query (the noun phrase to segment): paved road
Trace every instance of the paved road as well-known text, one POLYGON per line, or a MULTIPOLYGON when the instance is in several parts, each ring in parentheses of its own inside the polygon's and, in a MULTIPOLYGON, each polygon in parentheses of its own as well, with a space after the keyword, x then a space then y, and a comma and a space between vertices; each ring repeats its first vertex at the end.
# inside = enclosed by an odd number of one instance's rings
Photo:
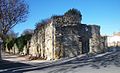
POLYGON ((4 60, 0 61, 0 73, 2 72, 3 73, 8 73, 6 72, 11 73, 12 73, 12 70, 16 70, 21 68, 30 67, 31 67, 31 65, 24 63, 21 62, 25 59, 24 58, 20 58, 19 56, 19 59, 17 55, 14 55, 2 53, 2 57, 3 59, 4 60))
POLYGON ((3 59, 4 60, 0 61, 0 73, 22 73, 27 71, 31 71, 31 70, 36 68, 37 67, 43 67, 48 65, 52 62, 48 61, 41 61, 43 60, 39 61, 41 60, 29 61, 25 60, 25 57, 19 57, 18 55, 14 55, 8 54, 4 53, 6 54, 2 54, 3 59))
POLYGON ((21 68, 29 67, 32 66, 24 63, 16 62, 15 62, 4 60, 0 62, 0 72, 8 73, 6 72, 11 73, 12 73, 12 70, 20 69, 21 68))
POLYGON ((57 61, 53 61, 39 62, 30 62, 28 61, 24 62, 22 57, 22 59, 21 59, 17 57, 10 56, 5 58, 5 59, 9 61, 4 61, 0 63, 0 72, 7 73, 120 73, 120 52, 118 51, 116 52, 108 52, 103 54, 99 54, 95 56, 91 56, 91 57, 87 55, 79 56, 78 57, 62 59, 57 61), (22 61, 17 61, 17 59, 20 60, 22 61))

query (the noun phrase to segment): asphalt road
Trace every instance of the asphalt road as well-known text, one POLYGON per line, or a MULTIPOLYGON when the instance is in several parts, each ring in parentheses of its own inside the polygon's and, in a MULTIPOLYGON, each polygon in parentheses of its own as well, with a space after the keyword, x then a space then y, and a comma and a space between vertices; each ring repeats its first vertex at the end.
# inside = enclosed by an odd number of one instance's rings
POLYGON ((21 58, 14 56, 9 56, 9 55, 3 58, 6 58, 1 62, 0 63, 0 73, 120 73, 120 51, 114 51, 112 52, 107 52, 102 54, 98 54, 94 56, 83 55, 81 56, 70 58, 63 59, 55 61, 51 61, 39 62, 41 61, 36 62, 30 61, 25 61, 24 63, 23 58, 21 58))

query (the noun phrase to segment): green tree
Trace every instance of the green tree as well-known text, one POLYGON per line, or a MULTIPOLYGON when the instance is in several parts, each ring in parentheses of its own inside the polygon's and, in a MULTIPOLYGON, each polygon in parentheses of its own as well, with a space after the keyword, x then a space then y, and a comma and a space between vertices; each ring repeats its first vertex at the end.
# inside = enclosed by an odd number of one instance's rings
MULTIPOLYGON (((25 2, 24 0, 0 0, 0 25, 1 33, 0 31, 1 36, 0 37, 2 38, 3 42, 5 41, 7 32, 11 29, 16 25, 19 23, 24 22, 25 22, 27 17, 28 11, 28 6, 25 2)), ((0 53, 0 61, 1 59, 1 51, 0 53)))
POLYGON ((33 34, 24 34, 26 35, 21 35, 21 36, 17 38, 15 42, 19 50, 19 53, 24 51, 23 50, 23 49, 26 44, 27 46, 27 41, 29 41, 31 39, 32 35, 33 34))
POLYGON ((10 52, 10 48, 11 50, 13 46, 16 38, 17 38, 18 33, 13 32, 15 31, 10 30, 7 34, 6 37, 5 42, 5 46, 10 52))

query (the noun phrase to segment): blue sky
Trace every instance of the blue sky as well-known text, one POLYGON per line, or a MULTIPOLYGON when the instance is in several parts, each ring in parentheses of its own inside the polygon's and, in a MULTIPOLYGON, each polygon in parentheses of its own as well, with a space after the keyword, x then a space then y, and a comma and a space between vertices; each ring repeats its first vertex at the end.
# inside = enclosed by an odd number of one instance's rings
POLYGON ((16 25, 13 29, 15 32, 19 32, 20 35, 25 29, 35 29, 35 24, 41 20, 48 18, 49 18, 53 15, 61 15, 63 14, 68 10, 72 8, 76 8, 76 9, 80 10, 80 13, 81 11, 83 17, 82 22, 82 23, 89 24, 93 24, 100 25, 101 27, 101 34, 104 35, 110 35, 114 32, 119 32, 120 30, 120 0, 26 0, 27 4, 28 2, 29 8, 29 12, 30 12, 29 14, 26 22, 16 25))

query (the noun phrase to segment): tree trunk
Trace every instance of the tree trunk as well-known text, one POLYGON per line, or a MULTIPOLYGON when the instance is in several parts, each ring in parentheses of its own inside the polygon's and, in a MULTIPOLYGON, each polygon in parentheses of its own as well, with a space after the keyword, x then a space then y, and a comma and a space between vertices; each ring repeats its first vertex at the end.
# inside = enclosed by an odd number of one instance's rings
POLYGON ((0 62, 2 59, 2 49, 3 43, 1 43, 0 46, 0 62))
MULTIPOLYGON (((0 48, 0 61, 2 60, 2 56, 1 56, 1 48, 0 48)), ((1 47, 1 46, 0 46, 1 47)))
POLYGON ((1 38, 0 47, 0 62, 2 59, 2 54, 3 50, 6 50, 4 49, 5 47, 4 43, 5 45, 5 39, 6 37, 4 33, 0 38, 1 38))

